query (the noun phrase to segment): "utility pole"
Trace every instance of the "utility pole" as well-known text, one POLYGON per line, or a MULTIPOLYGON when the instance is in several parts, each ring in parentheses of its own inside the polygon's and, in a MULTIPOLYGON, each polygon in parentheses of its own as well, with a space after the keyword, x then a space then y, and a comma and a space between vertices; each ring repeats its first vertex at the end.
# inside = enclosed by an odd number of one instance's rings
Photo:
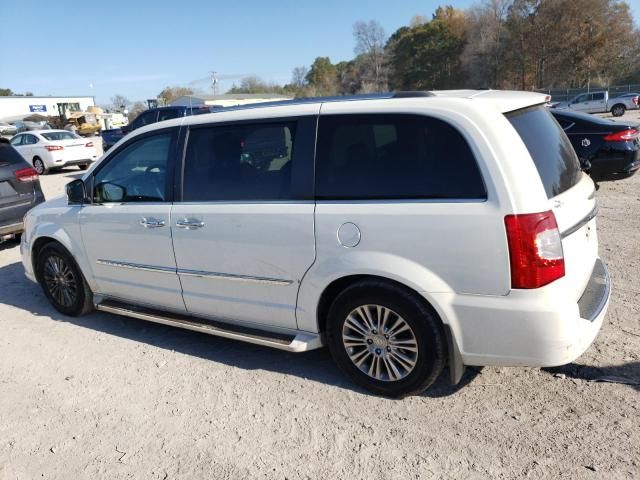
POLYGON ((211 86, 213 93, 214 96, 217 95, 217 89, 218 81, 217 72, 215 71, 210 71, 211 77, 211 86))

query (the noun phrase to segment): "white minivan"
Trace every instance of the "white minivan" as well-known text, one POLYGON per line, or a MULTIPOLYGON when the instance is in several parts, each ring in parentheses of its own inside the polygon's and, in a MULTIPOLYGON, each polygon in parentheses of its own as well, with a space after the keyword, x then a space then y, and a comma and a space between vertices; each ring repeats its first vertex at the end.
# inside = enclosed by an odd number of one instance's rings
POLYGON ((594 183, 582 172, 570 142, 545 106, 548 97, 533 92, 465 91, 409 92, 358 98, 312 99, 230 109, 217 113, 165 121, 136 130, 116 144, 83 178, 69 183, 66 196, 39 205, 26 216, 21 248, 26 276, 39 283, 55 308, 66 315, 79 315, 95 309, 296 352, 328 346, 338 366, 359 385, 375 393, 397 397, 418 393, 432 384, 448 363, 452 381, 459 381, 466 365, 554 366, 572 362, 591 345, 602 324, 610 296, 609 272, 599 258, 595 219, 597 210, 594 183))

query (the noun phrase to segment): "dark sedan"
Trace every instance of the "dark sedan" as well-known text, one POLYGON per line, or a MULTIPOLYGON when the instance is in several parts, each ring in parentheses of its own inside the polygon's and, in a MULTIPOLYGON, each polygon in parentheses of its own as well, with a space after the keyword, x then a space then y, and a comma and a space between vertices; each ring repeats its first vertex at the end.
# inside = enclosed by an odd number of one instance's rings
POLYGON ((582 163, 586 164, 592 178, 597 181, 616 180, 630 177, 640 169, 640 126, 633 122, 604 119, 588 114, 563 110, 551 110, 551 112, 567 134, 576 152, 582 163))
POLYGON ((23 217, 29 209, 44 201, 44 196, 40 187, 38 174, 4 138, 0 138, 0 242, 10 239, 21 233, 23 229, 23 217))

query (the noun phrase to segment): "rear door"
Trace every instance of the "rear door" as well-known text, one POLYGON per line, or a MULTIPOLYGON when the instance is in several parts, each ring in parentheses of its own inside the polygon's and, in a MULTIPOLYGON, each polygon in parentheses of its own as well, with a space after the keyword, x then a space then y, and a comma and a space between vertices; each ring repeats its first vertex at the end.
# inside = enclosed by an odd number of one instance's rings
POLYGON ((590 277, 598 254, 598 249, 595 220, 597 209, 594 184, 590 178, 582 171, 576 154, 567 136, 548 110, 543 105, 507 113, 507 117, 525 143, 538 171, 546 193, 551 203, 562 238, 566 275, 576 300, 582 295, 590 277))
POLYGON ((185 152, 181 201, 174 203, 171 216, 174 250, 186 308, 190 313, 235 322, 296 328, 295 310, 299 283, 315 259, 313 181, 313 159, 316 116, 281 118, 225 124, 213 123, 191 126, 185 152))
POLYGON ((606 112, 607 108, 605 92, 597 92, 589 94, 588 107, 584 110, 588 113, 599 113, 606 112))

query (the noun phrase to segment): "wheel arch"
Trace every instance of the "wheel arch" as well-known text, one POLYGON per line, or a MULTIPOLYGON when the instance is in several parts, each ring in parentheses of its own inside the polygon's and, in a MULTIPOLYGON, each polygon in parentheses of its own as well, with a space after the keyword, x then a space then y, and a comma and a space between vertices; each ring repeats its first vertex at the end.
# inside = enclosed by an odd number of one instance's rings
POLYGON ((341 277, 334 280, 325 287, 320 296, 316 311, 316 319, 319 333, 324 336, 330 307, 340 293, 351 286, 363 282, 377 282, 401 289, 412 295, 428 309, 434 315, 441 325, 444 334, 448 363, 450 370, 450 379, 452 384, 459 383, 464 372, 464 367, 453 329, 444 320, 444 312, 438 307, 436 302, 423 292, 421 293, 410 286, 397 280, 385 276, 369 274, 355 274, 341 277))
POLYGON ((92 271, 84 258, 79 256, 75 252, 82 251, 82 245, 78 245, 65 230, 56 225, 47 223, 39 224, 32 234, 30 241, 30 259, 34 274, 37 275, 36 260, 43 247, 49 243, 59 243, 69 254, 73 258, 89 286, 93 292, 97 291, 95 282, 93 278, 92 271))

